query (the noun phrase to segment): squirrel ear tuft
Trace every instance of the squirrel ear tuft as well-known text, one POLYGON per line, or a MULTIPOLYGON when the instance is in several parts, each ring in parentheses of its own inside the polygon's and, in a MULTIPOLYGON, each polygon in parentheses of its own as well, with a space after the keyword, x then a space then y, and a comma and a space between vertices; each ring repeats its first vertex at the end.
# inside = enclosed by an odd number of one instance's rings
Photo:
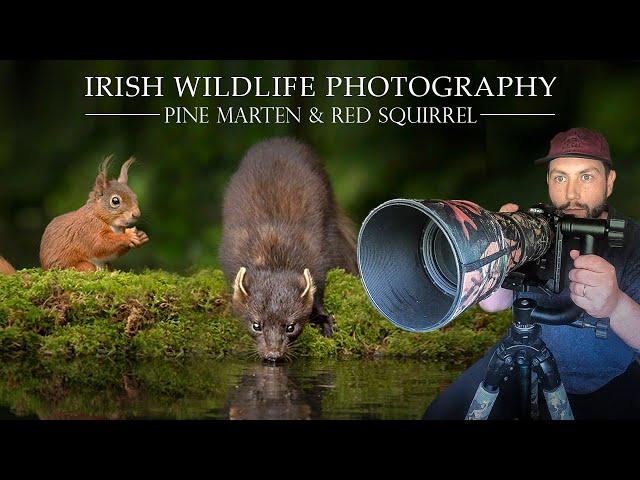
POLYGON ((123 164, 121 168, 120 173, 118 180, 119 183, 127 184, 128 178, 128 170, 131 165, 135 162, 135 157, 132 156, 123 164))
POLYGON ((241 267, 238 272, 235 278, 233 286, 234 293, 233 294, 233 298, 238 301, 243 300, 248 296, 247 290, 245 289, 244 280, 246 272, 246 267, 241 267))
POLYGON ((103 194, 106 189, 108 185, 108 177, 107 179, 108 166, 114 155, 108 155, 103 161, 100 166, 98 175, 97 175, 93 191, 99 196, 103 194))

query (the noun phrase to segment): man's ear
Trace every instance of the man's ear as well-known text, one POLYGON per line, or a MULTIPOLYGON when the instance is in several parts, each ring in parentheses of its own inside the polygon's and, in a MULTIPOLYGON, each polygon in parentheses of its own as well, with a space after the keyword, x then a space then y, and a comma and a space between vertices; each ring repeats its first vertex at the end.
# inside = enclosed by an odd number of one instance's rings
POLYGON ((612 194, 615 181, 616 177, 616 171, 611 169, 607 178, 607 197, 608 197, 612 194))
POLYGON ((238 272, 235 278, 233 286, 233 301, 244 301, 249 295, 246 288, 247 282, 245 278, 247 269, 245 267, 241 267, 238 272))

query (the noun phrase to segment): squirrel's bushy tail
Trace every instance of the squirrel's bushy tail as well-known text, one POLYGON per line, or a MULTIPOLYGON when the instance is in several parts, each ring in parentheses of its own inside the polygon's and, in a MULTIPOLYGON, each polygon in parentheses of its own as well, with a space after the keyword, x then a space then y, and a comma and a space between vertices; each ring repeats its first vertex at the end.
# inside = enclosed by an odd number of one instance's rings
POLYGON ((0 257, 0 274, 11 274, 16 272, 14 271, 16 271, 12 265, 1 256, 0 257))

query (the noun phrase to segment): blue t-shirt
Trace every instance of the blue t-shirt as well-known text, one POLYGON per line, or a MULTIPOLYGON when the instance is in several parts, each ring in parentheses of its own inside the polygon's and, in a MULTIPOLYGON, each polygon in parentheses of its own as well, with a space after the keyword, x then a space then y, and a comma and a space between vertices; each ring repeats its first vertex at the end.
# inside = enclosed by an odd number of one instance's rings
MULTIPOLYGON (((541 338, 550 350, 556 360, 562 381, 568 393, 587 394, 600 388, 625 371, 636 358, 638 352, 626 344, 609 327, 606 339, 598 339, 592 328, 577 328, 569 326, 556 326, 542 325, 541 338)), ((632 220, 609 207, 609 218, 623 218, 626 222, 624 244, 622 248, 604 247, 599 254, 615 267, 619 288, 636 302, 640 304, 640 226, 632 220)), ((559 307, 571 302, 567 279, 567 288, 560 294, 549 296, 543 294, 523 293, 521 297, 533 298, 541 305, 547 307, 559 307)), ((573 268, 573 261, 569 259, 570 267, 567 271, 573 268)), ((585 313, 586 318, 593 319, 585 313)))

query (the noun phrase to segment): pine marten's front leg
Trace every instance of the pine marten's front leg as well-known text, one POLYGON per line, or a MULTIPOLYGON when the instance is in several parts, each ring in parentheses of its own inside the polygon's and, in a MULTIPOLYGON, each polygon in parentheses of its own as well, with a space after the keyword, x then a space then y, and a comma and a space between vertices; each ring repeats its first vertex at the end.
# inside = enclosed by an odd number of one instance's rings
POLYGON ((318 299, 315 299, 312 311, 309 318, 310 322, 319 326, 321 331, 322 335, 326 337, 331 337, 333 334, 333 327, 335 323, 335 319, 332 315, 328 315, 325 313, 322 305, 318 299))

